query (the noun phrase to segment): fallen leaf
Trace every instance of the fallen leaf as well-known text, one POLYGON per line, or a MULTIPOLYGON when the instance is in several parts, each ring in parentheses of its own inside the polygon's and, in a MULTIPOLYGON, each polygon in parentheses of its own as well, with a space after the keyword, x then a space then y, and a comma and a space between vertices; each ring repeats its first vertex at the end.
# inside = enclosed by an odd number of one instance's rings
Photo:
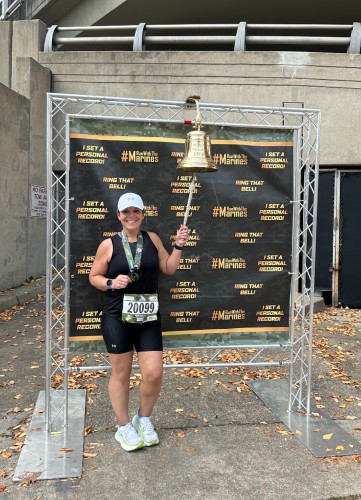
POLYGON ((65 453, 74 451, 75 450, 65 447, 64 447, 60 449, 60 451, 65 453))
POLYGON ((331 439, 334 433, 330 433, 328 434, 324 434, 323 437, 324 440, 328 440, 331 439))
POLYGON ((24 397, 24 395, 22 394, 16 394, 18 395, 14 396, 14 399, 20 399, 24 397))
POLYGON ((1 493, 6 491, 6 485, 2 483, 0 483, 0 491, 1 493))
POLYGON ((302 431, 297 430, 296 429, 295 434, 300 435, 304 434, 302 432, 302 431))
POLYGON ((27 486, 36 482, 38 478, 41 474, 41 472, 36 472, 32 473, 28 473, 24 475, 20 478, 20 484, 24 486, 24 485, 27 486))
POLYGON ((199 418, 198 417, 198 415, 194 413, 191 412, 187 414, 192 418, 195 419, 199 418))
POLYGON ((278 426, 276 429, 279 434, 283 435, 287 435, 291 434, 291 432, 282 428, 283 427, 278 426))
POLYGON ((345 417, 347 418, 345 419, 349 420, 353 420, 357 418, 358 417, 350 415, 345 417))
POLYGON ((337 447, 336 445, 336 450, 344 450, 345 449, 344 446, 340 445, 338 445, 337 447))
POLYGON ((175 410, 177 413, 180 413, 184 411, 184 409, 183 408, 179 408, 175 410))
POLYGON ((177 435, 178 438, 184 438, 186 436, 185 432, 179 432, 177 435))
POLYGON ((12 408, 8 409, 6 413, 8 414, 13 413, 17 413, 21 412, 21 409, 18 407, 14 407, 16 408, 12 408))
POLYGON ((12 455, 12 453, 7 451, 3 451, 2 454, 3 457, 6 458, 10 458, 12 455))

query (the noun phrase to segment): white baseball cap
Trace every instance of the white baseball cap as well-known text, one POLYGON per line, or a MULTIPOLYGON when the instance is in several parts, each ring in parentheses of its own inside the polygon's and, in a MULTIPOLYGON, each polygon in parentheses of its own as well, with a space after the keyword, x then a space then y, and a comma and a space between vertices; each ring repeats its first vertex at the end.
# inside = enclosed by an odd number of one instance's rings
POLYGON ((133 207, 137 208, 141 210, 144 210, 144 204, 141 197, 138 195, 134 193, 127 193, 120 196, 120 197, 118 201, 118 211, 120 212, 126 209, 126 208, 133 207))

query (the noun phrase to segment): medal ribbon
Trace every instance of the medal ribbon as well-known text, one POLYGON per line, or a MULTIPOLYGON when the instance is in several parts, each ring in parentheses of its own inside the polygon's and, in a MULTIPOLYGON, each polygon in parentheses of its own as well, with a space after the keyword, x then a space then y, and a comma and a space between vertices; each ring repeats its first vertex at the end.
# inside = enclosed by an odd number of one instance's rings
POLYGON ((139 269, 142 254, 143 246, 143 237, 141 232, 138 233, 137 241, 137 245, 134 260, 132 254, 125 230, 117 234, 121 237, 123 246, 127 260, 129 266, 130 272, 135 268, 139 269))

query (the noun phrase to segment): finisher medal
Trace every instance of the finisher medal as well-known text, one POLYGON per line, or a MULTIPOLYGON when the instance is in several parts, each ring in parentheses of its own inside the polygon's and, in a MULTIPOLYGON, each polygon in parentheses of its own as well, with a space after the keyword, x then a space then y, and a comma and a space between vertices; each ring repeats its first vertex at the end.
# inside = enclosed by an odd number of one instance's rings
POLYGON ((135 282, 139 280, 140 276, 139 272, 137 272, 138 270, 138 268, 134 267, 136 268, 131 269, 129 274, 128 275, 132 282, 135 282))

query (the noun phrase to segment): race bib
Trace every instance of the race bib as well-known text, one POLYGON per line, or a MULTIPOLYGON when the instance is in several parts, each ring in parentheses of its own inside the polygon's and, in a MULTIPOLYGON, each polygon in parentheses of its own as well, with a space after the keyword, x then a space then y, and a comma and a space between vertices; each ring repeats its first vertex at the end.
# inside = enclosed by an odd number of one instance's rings
POLYGON ((141 324, 145 322, 153 321, 157 320, 157 314, 159 305, 158 298, 158 294, 125 294, 123 300, 122 321, 129 323, 134 323, 141 324))

